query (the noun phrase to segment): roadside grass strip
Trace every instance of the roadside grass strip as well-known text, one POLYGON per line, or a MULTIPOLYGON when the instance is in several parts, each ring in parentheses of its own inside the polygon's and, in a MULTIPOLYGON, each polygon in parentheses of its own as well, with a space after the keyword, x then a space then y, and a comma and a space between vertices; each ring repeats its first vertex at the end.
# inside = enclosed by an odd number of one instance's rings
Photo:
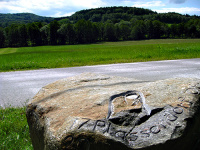
POLYGON ((179 59, 200 58, 200 39, 160 39, 158 40, 130 41, 112 42, 107 42, 94 44, 76 45, 52 46, 27 47, 15 48, 8 48, 7 52, 5 49, 0 49, 0 72, 7 71, 24 70, 28 70, 44 68, 55 68, 70 67, 90 65, 106 64, 123 63, 140 62, 149 61, 166 60, 179 59), (12 53, 9 52, 12 51, 12 53))

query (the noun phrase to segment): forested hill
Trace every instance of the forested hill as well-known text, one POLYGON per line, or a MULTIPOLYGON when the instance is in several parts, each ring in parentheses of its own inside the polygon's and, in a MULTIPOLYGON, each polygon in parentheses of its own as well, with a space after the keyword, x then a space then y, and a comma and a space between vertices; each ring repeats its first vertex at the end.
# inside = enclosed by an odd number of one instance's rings
POLYGON ((75 23, 80 20, 82 19, 87 20, 94 22, 105 22, 109 20, 113 22, 114 23, 118 23, 123 20, 123 21, 146 20, 157 20, 162 22, 171 24, 185 22, 189 21, 191 19, 200 19, 200 16, 180 15, 182 14, 174 13, 158 13, 153 11, 149 9, 138 8, 134 7, 105 7, 101 8, 83 10, 79 11, 69 17, 63 17, 59 18, 47 17, 40 16, 30 13, 5 14, 0 14, 0 27, 5 27, 9 26, 13 24, 25 24, 35 22, 43 22, 50 23, 51 21, 58 20, 56 21, 62 20, 66 21, 67 20, 73 23, 75 23))
POLYGON ((110 20, 114 22, 114 23, 119 22, 121 21, 119 20, 123 20, 127 21, 131 20, 134 16, 138 16, 149 15, 157 14, 157 13, 152 11, 148 9, 139 8, 133 7, 105 7, 103 8, 94 9, 82 10, 77 12, 70 17, 70 20, 75 21, 77 21, 81 19, 89 20, 95 22, 104 22, 108 20, 110 20))
POLYGON ((86 10, 82 10, 77 12, 71 16, 69 17, 70 21, 76 22, 81 19, 90 20, 88 21, 97 22, 107 22, 105 21, 110 20, 114 23, 117 23, 121 21, 122 20, 126 21, 137 20, 156 20, 160 21, 164 23, 171 23, 169 24, 177 23, 186 22, 192 19, 200 18, 199 16, 182 15, 177 13, 158 13, 153 11, 149 9, 140 8, 132 7, 103 7, 105 8, 90 9, 86 10))
POLYGON ((1 14, 0 12, 0 27, 6 27, 12 24, 22 24, 36 22, 46 22, 48 23, 54 20, 54 18, 48 17, 44 17, 40 16, 30 13, 24 13, 8 14, 1 14))

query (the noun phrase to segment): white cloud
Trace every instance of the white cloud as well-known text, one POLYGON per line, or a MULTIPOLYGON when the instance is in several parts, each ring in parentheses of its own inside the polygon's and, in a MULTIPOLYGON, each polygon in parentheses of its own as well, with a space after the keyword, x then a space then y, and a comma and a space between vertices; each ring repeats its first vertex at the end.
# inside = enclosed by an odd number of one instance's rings
POLYGON ((80 6, 78 7, 82 6, 80 7, 90 8, 94 8, 105 5, 106 3, 100 0, 70 0, 72 1, 68 4, 72 4, 74 6, 80 6))
POLYGON ((52 17, 60 17, 64 16, 67 17, 65 16, 70 16, 76 12, 74 12, 64 13, 60 11, 51 16, 52 17))
POLYGON ((58 13, 59 11, 59 9, 65 10, 66 11, 62 13, 64 14, 67 13, 67 10, 71 10, 71 11, 76 8, 81 9, 92 8, 96 8, 105 5, 105 3, 100 0, 60 0, 13 0, 9 1, 0 1, 0 12, 4 11, 3 10, 8 12, 11 13, 31 12, 49 11, 56 10, 56 8, 58 13))
POLYGON ((192 14, 194 12, 200 12, 200 8, 188 7, 184 7, 180 8, 163 8, 158 10, 154 10, 157 11, 159 13, 174 12, 180 13, 183 14, 188 14, 186 13, 192 14))
POLYGON ((165 4, 161 1, 153 1, 147 2, 137 1, 139 2, 134 2, 133 5, 133 7, 158 7, 165 6, 165 4))

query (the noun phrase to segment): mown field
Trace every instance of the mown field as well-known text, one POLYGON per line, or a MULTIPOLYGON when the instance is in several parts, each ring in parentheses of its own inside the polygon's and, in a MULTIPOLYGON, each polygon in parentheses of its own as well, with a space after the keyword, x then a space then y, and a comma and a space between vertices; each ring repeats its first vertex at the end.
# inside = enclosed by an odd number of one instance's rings
MULTIPOLYGON (((196 58, 200 58, 200 39, 169 39, 165 40, 156 40, 136 41, 114 42, 99 43, 97 44, 82 45, 48 46, 34 47, 12 48, 6 48, 0 49, 0 72, 7 71, 24 70, 44 68, 71 67, 75 66, 94 65, 98 64, 121 63, 134 62, 145 61, 162 60, 177 59, 196 58)), ((25 150, 31 150, 33 149, 29 135, 28 129, 28 125, 26 119, 25 112, 25 108, 8 108, 4 109, 0 108, 0 149, 5 150, 21 149, 25 150)))
POLYGON ((95 65, 100 64, 121 63, 136 62, 147 61, 162 60, 177 59, 196 58, 200 58, 200 39, 164 39, 160 40, 154 40, 134 41, 112 42, 108 42, 95 44, 77 45, 51 46, 28 47, 14 48, 4 48, 0 49, 0 72, 7 71, 24 70, 46 68, 50 68, 71 67, 76 66, 95 65))

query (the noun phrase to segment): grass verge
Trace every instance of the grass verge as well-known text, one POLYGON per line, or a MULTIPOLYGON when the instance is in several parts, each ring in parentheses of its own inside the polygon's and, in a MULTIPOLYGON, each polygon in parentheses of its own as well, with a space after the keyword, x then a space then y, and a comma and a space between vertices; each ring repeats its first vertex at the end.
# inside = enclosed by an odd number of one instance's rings
POLYGON ((25 110, 26 108, 24 107, 22 108, 10 108, 2 109, 0 108, 0 149, 3 150, 33 150, 32 143, 31 145, 31 140, 29 134, 29 129, 28 124, 26 118, 25 110))
POLYGON ((200 58, 200 39, 165 39, 163 40, 156 40, 134 41, 112 42, 108 42, 96 44, 78 45, 51 46, 28 47, 16 48, 12 48, 0 49, 0 72, 6 71, 27 70, 45 68, 55 68, 68 67, 103 64, 122 63, 136 62, 149 61, 164 60, 179 59, 196 58, 200 58))

